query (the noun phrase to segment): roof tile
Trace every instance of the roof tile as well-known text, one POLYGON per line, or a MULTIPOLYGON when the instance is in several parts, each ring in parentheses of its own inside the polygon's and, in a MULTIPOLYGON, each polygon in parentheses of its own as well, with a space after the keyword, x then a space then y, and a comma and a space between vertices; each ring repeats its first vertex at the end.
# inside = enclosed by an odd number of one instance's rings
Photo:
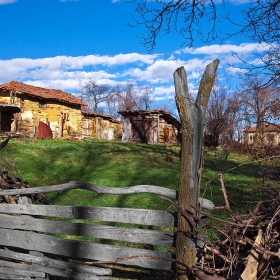
POLYGON ((82 105, 86 105, 85 103, 72 94, 66 93, 60 90, 50 89, 43 88, 29 85, 20 82, 14 81, 12 81, 12 82, 0 85, 0 88, 6 90, 11 90, 17 93, 23 93, 42 98, 47 99, 52 99, 61 101, 69 103, 82 105))

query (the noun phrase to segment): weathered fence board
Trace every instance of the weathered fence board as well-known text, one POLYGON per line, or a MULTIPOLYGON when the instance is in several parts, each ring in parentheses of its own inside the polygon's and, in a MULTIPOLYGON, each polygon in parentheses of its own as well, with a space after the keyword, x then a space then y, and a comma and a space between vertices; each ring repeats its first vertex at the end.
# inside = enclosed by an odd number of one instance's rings
MULTIPOLYGON (((83 265, 76 263, 71 263, 50 258, 43 256, 42 257, 11 251, 13 250, 6 250, 0 249, 0 256, 4 258, 13 259, 18 261, 36 264, 40 265, 46 268, 40 270, 46 273, 50 273, 48 268, 59 268, 60 271, 54 275, 61 276, 65 275, 64 272, 68 271, 70 275, 70 273, 75 274, 82 273, 86 275, 111 275, 112 273, 111 269, 95 267, 91 266, 83 265)), ((107 277, 103 279, 108 279, 108 277, 107 277)))
POLYGON ((12 268, 2 267, 0 265, 0 275, 6 274, 8 275, 12 275, 19 276, 23 275, 27 277, 32 277, 33 279, 35 276, 37 280, 37 277, 44 278, 45 280, 45 273, 33 271, 28 271, 16 268, 12 268))
POLYGON ((0 204, 0 213, 13 213, 33 215, 57 217, 75 219, 83 219, 99 221, 110 222, 128 223, 133 224, 156 226, 174 227, 174 216, 171 212, 156 210, 133 209, 127 208, 105 207, 89 207, 83 206, 79 207, 67 206, 55 206, 37 205, 23 204, 19 205, 15 204, 0 204))
MULTIPOLYGON (((105 261, 113 261, 117 259, 135 256, 146 256, 155 257, 172 258, 172 254, 168 252, 162 252, 142 249, 122 247, 118 246, 103 244, 99 244, 62 239, 52 236, 40 234, 32 232, 24 232, 16 230, 2 229, 0 227, 0 245, 11 246, 21 248, 27 250, 32 250, 58 255, 63 255, 68 257, 89 259, 105 261)), ((128 261, 121 261, 120 263, 150 268, 167 270, 171 268, 171 263, 168 261, 153 259, 133 259, 128 261)))
POLYGON ((1 227, 9 229, 17 229, 51 233, 58 233, 79 236, 83 236, 106 239, 113 240, 117 240, 138 243, 171 247, 174 242, 174 233, 166 231, 142 229, 118 227, 99 225, 95 225, 80 223, 74 223, 62 221, 56 221, 40 219, 30 219, 29 217, 19 216, 13 216, 12 219, 9 215, 0 214, 0 221, 1 227))

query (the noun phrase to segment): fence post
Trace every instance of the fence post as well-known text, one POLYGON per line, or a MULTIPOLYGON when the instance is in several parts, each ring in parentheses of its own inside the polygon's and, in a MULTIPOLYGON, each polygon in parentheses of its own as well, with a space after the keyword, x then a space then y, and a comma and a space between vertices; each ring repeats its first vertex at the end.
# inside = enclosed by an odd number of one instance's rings
MULTIPOLYGON (((183 66, 179 68, 174 72, 174 80, 176 95, 175 94, 176 103, 179 113, 182 125, 182 138, 180 158, 179 191, 178 203, 182 209, 193 212, 190 204, 198 206, 198 199, 201 173, 203 156, 202 151, 204 139, 204 133, 205 113, 214 81, 216 72, 220 60, 215 60, 207 65, 200 83, 197 97, 195 103, 193 102, 188 89, 186 72, 183 66)), ((178 217, 178 232, 176 242, 176 259, 181 262, 185 263, 189 268, 195 264, 196 252, 195 244, 190 235, 185 233, 192 231, 188 223, 179 212, 178 217)), ((184 267, 177 265, 177 270, 178 274, 177 279, 182 280, 188 279, 188 276, 183 274, 184 267)))

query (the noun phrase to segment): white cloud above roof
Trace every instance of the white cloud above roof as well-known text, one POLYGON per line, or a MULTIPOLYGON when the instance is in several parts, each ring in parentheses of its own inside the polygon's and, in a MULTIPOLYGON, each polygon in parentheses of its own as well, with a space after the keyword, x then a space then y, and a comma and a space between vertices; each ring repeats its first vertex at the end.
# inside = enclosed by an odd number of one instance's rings
POLYGON ((154 93, 157 98, 162 98, 161 93, 165 93, 167 97, 174 93, 173 74, 178 67, 184 66, 187 73, 190 92, 196 92, 203 71, 208 63, 218 58, 220 59, 220 68, 226 69, 225 71, 234 75, 240 70, 238 67, 240 61, 237 56, 232 55, 233 51, 236 55, 246 57, 246 61, 250 61, 253 63, 260 63, 250 56, 250 52, 261 49, 259 45, 248 43, 249 44, 232 45, 234 44, 204 46, 199 48, 187 49, 180 50, 166 56, 159 54, 122 53, 114 55, 96 55, 96 54, 81 56, 59 56, 33 59, 27 58, 16 58, 8 60, 0 60, 0 84, 9 82, 15 80, 37 86, 55 89, 60 89, 67 92, 78 92, 82 84, 86 83, 90 79, 94 80, 101 84, 107 84, 112 85, 123 82, 130 79, 147 83, 151 83, 154 89, 154 93))
POLYGON ((187 48, 183 49, 179 51, 179 53, 181 52, 186 53, 203 55, 218 54, 242 53, 246 53, 254 51, 264 51, 268 49, 269 47, 261 44, 253 43, 243 43, 239 45, 228 44, 220 45, 216 44, 208 46, 205 46, 197 48, 191 48, 193 49, 187 48))
POLYGON ((13 3, 17 2, 17 0, 0 0, 0 5, 10 4, 13 3))

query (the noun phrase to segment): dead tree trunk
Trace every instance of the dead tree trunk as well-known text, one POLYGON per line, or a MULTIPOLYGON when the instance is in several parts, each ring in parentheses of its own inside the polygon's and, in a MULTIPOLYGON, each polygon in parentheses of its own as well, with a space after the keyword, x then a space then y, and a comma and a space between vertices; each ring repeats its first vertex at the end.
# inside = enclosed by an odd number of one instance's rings
MULTIPOLYGON (((178 68, 174 73, 174 81, 176 93, 175 99, 182 125, 182 139, 180 159, 179 192, 178 203, 181 208, 188 211, 193 211, 190 205, 194 205, 199 207, 198 199, 203 156, 202 152, 204 133, 205 113, 214 81, 216 72, 220 60, 216 60, 207 65, 201 80, 197 97, 195 104, 192 100, 188 90, 187 77, 184 67, 178 68)), ((192 228, 179 212, 178 221, 178 233, 176 243, 176 257, 178 261, 185 263, 188 267, 192 267, 195 263, 196 253, 195 244, 189 233, 196 229, 192 228)), ((183 275, 182 270, 185 268, 179 265, 177 267, 178 275, 177 279, 183 280, 188 279, 187 275, 183 275)))

